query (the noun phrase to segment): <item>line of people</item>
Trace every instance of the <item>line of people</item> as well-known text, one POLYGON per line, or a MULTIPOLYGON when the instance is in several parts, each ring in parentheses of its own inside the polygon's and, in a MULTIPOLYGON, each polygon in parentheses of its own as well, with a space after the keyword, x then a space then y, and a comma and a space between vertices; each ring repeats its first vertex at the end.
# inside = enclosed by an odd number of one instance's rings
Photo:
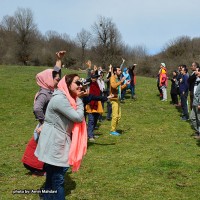
MULTIPOLYGON (((187 66, 183 64, 178 66, 178 70, 174 70, 172 74, 171 83, 170 96, 171 94, 171 103, 182 110, 181 120, 186 121, 190 120, 190 121, 192 128, 196 131, 193 136, 197 139, 200 139, 200 83, 200 68, 199 63, 195 62, 194 61, 191 65, 190 70, 191 68, 191 74, 189 74, 187 66), (189 95, 189 100, 188 98, 189 95)), ((167 78, 168 80, 166 67, 164 63, 161 63, 160 69, 158 75, 158 87, 160 95, 162 99, 162 101, 166 101, 167 99, 166 93, 167 85, 167 78), (163 70, 165 74, 163 77, 163 70), (164 89, 163 91, 163 87, 164 85, 164 89), (165 68, 164 70, 162 69, 165 68)))

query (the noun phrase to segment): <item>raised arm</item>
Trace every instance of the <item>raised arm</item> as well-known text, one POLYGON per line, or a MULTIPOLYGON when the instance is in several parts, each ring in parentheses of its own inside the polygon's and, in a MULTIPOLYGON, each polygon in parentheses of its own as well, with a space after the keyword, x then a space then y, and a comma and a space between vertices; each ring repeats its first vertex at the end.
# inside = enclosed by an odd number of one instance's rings
POLYGON ((63 67, 62 66, 62 59, 64 56, 66 52, 67 51, 58 51, 60 52, 56 52, 56 62, 55 66, 57 66, 59 68, 63 67))
POLYGON ((120 66, 120 68, 121 70, 124 64, 125 60, 125 59, 122 58, 122 62, 120 66))

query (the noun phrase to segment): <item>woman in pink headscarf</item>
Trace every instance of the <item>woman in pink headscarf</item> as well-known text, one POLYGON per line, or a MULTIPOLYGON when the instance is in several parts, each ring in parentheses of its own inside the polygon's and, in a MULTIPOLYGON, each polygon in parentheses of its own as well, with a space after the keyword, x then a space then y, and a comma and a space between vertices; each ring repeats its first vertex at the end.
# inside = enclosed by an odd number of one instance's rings
POLYGON ((47 106, 52 96, 55 87, 57 89, 57 85, 61 77, 61 64, 60 60, 63 56, 65 52, 66 51, 61 51, 56 54, 57 55, 57 59, 56 66, 52 69, 48 69, 41 72, 36 75, 36 81, 37 83, 40 88, 40 90, 36 93, 34 101, 34 114, 36 118, 39 122, 34 132, 34 135, 28 143, 22 159, 22 161, 25 167, 34 175, 44 175, 44 168, 43 170, 44 163, 40 161, 35 157, 34 153, 37 146, 37 142, 42 128, 42 124, 44 123, 45 114, 47 106))
POLYGON ((64 177, 67 170, 72 165, 72 171, 77 171, 79 168, 83 157, 86 153, 87 147, 87 134, 86 123, 84 117, 84 108, 82 100, 78 97, 82 92, 82 82, 80 82, 78 74, 70 74, 62 78, 58 85, 58 89, 54 92, 51 100, 48 105, 45 116, 45 120, 43 126, 35 153, 39 160, 45 163, 46 179, 45 186, 44 190, 53 190, 58 192, 54 194, 44 194, 44 199, 54 199, 61 200, 65 199, 64 186, 64 177))

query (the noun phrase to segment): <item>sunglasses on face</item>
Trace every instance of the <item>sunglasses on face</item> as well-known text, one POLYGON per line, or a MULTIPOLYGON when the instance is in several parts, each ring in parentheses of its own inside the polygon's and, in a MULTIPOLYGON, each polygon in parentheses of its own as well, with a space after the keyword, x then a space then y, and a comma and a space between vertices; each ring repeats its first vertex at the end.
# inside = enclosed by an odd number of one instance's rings
POLYGON ((78 86, 82 85, 81 86, 84 84, 80 81, 79 80, 75 81, 76 85, 78 86))

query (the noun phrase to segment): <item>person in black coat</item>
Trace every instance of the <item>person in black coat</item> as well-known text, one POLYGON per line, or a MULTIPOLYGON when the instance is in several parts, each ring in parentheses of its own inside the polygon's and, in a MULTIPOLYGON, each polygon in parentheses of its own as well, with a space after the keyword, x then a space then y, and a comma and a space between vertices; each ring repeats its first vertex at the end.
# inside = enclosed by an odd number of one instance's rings
POLYGON ((170 92, 173 106, 174 105, 178 105, 178 83, 177 76, 178 78, 178 73, 175 69, 173 72, 173 76, 171 80, 171 90, 170 92))

